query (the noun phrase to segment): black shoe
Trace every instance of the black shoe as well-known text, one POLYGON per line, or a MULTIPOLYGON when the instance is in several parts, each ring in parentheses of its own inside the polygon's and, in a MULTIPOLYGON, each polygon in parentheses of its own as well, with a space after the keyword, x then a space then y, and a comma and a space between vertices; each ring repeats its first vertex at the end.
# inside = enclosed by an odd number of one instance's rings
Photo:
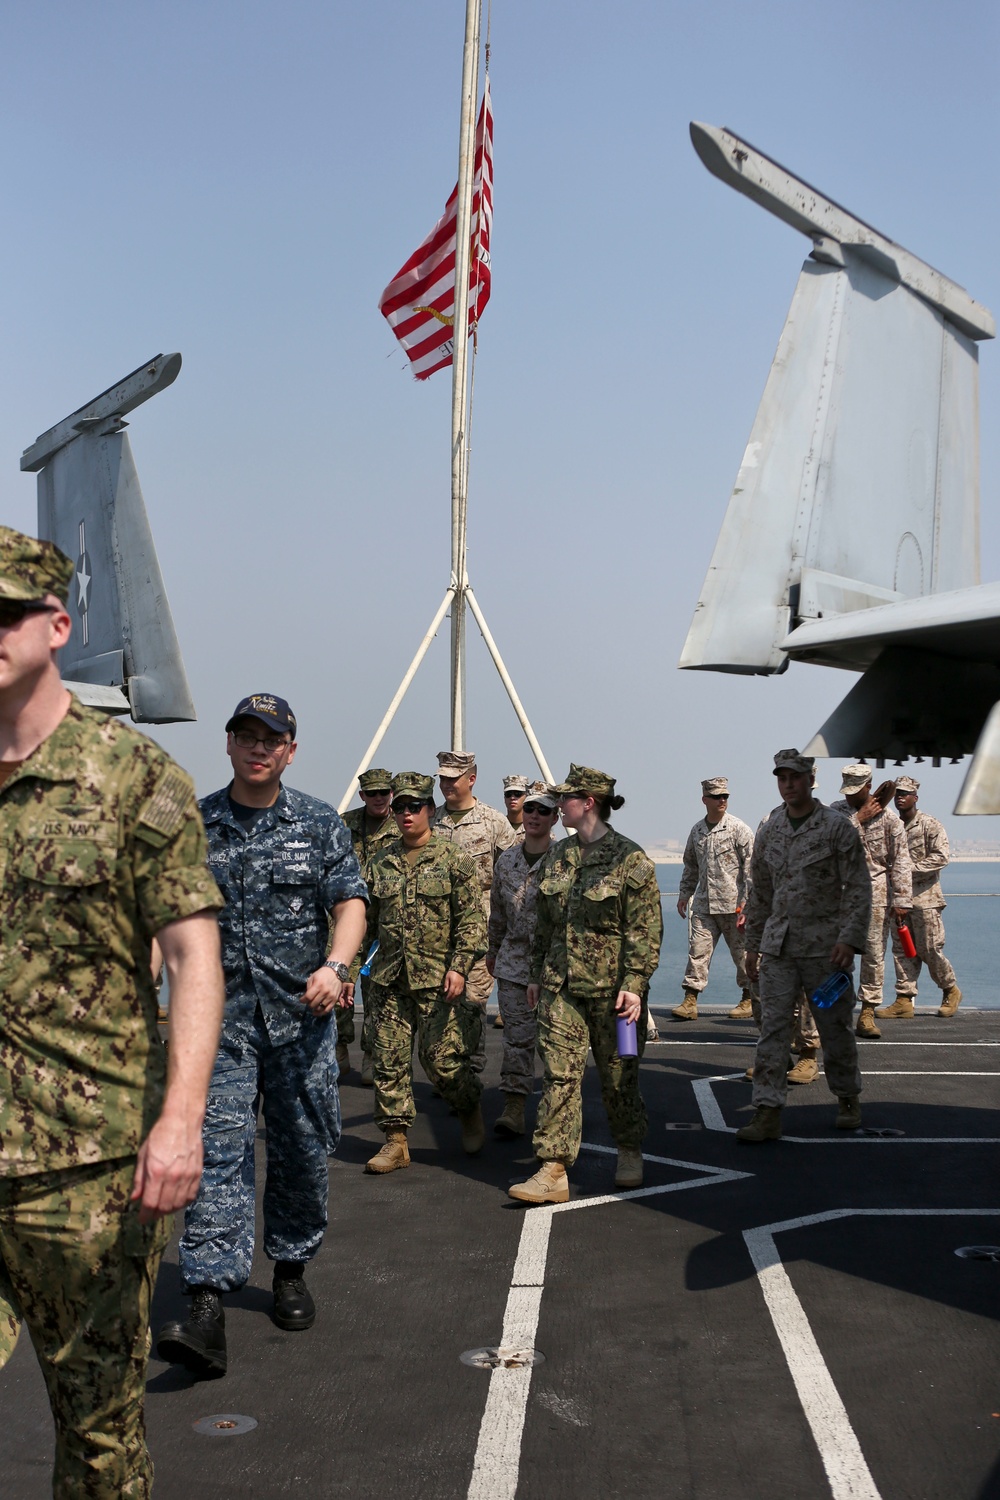
POLYGON ((227 1372, 227 1357, 225 1330, 225 1316, 219 1293, 213 1287, 202 1286, 193 1288, 191 1314, 186 1320, 170 1322, 162 1328, 157 1343, 157 1356, 171 1363, 180 1364, 196 1375, 204 1377, 221 1376, 227 1372))
POLYGON ((272 1287, 274 1298, 273 1318, 277 1326, 287 1331, 304 1331, 312 1327, 316 1316, 316 1310, 313 1298, 306 1287, 303 1277, 304 1265, 292 1262, 276 1262, 274 1271, 272 1287))

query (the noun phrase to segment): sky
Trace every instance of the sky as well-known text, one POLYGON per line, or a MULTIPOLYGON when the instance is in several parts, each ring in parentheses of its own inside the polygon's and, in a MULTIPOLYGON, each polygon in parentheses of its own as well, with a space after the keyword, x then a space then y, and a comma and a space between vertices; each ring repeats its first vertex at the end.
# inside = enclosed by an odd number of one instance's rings
MULTIPOLYGON (((450 373, 416 385, 377 307, 380 291, 439 216, 456 177, 464 0, 176 1, 159 6, 114 0, 0 4, 0 165, 5 189, 0 376, 0 519, 35 531, 35 480, 17 462, 34 437, 154 354, 179 349, 185 362, 176 384, 131 415, 130 437, 199 720, 151 730, 208 792, 227 781, 223 725, 242 695, 267 690, 289 698, 301 724, 292 784, 337 804, 445 592, 450 560, 450 373)), ((700 778, 728 774, 734 813, 753 823, 774 803, 772 752, 806 742, 848 691, 853 675, 799 664, 772 680, 675 669, 808 242, 707 174, 689 143, 690 119, 728 126, 1000 311, 995 79, 1000 52, 1000 8, 977 0, 842 3, 494 0, 490 29, 496 161, 492 300, 482 320, 471 440, 469 577, 555 775, 576 761, 608 770, 627 800, 615 825, 647 844, 682 838, 700 813, 700 778)), ((479 795, 498 804, 503 774, 536 768, 475 625, 470 620, 467 743, 479 757, 479 795)), ((374 761, 391 769, 432 769, 449 736, 447 621, 374 761)), ((1000 578, 998 351, 981 344, 982 578, 1000 578)), ((994 820, 950 818, 966 764, 921 771, 921 806, 945 818, 954 838, 999 838, 994 820)), ((838 764, 821 763, 819 795, 836 796, 838 764)))

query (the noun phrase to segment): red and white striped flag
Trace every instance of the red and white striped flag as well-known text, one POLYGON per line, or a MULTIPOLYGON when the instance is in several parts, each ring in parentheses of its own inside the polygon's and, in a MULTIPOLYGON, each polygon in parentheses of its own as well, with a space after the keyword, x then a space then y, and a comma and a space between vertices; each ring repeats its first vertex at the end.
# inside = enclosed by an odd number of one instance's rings
MULTIPOLYGON (((384 290, 378 305, 410 360, 415 377, 420 381, 452 363, 455 290, 455 262, 458 189, 456 185, 441 219, 384 290)), ((475 138, 470 277, 469 328, 473 334, 491 293, 490 246, 493 202, 493 119, 487 78, 475 138)))

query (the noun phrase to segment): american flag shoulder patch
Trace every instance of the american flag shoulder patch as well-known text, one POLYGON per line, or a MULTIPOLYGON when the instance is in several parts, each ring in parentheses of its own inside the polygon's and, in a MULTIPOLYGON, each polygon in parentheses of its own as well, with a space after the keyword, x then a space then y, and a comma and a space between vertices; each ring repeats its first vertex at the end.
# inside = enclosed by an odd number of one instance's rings
POLYGON ((139 823, 169 838, 180 829, 191 806, 191 785, 185 774, 175 768, 167 771, 140 813, 139 823))

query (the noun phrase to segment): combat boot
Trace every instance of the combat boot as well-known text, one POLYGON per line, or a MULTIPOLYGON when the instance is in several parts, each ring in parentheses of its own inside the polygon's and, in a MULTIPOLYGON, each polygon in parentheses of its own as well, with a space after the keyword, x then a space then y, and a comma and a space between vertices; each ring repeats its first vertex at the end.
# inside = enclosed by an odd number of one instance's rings
POLYGON ((754 1064, 751 1064, 745 1071, 744 1076, 746 1080, 752 1082, 754 1075, 754 1064))
POLYGON ((875 1009, 873 1005, 863 1002, 855 1029, 856 1036, 878 1039, 882 1035, 875 1022, 875 1009))
POLYGON ((485 1125, 480 1104, 477 1103, 473 1110, 459 1116, 462 1134, 462 1147, 466 1154, 475 1155, 481 1151, 486 1141, 485 1125))
POLYGON ((410 1165, 410 1158, 408 1150, 406 1133, 404 1129, 395 1128, 387 1131, 385 1143, 379 1152, 365 1164, 366 1173, 384 1174, 410 1165))
POLYGON ((304 1265, 298 1262, 277 1262, 273 1271, 272 1290, 274 1299, 273 1318, 277 1326, 287 1331, 304 1331, 312 1327, 316 1316, 316 1308, 312 1297, 305 1285, 303 1277, 304 1265))
POLYGON ((348 1047, 348 1043, 338 1041, 336 1045, 336 1058, 338 1066, 339 1074, 341 1078, 351 1071, 351 1066, 348 1047))
POLYGON ((226 1374, 227 1358, 224 1311, 218 1290, 206 1285, 192 1288, 192 1307, 190 1316, 186 1320, 168 1322, 161 1330, 157 1343, 157 1356, 170 1363, 181 1365, 194 1374, 204 1377, 217 1377, 226 1374))
POLYGON ((676 1020, 684 1021, 697 1019, 697 991, 685 990, 683 1002, 679 1006, 672 1008, 671 1014, 676 1020))
POLYGON ((941 1006, 936 1010, 939 1017, 952 1017, 956 1013, 962 998, 962 991, 954 984, 949 990, 943 993, 941 1006))
POLYGON ((891 1005, 880 1007, 876 1013, 879 1018, 906 1019, 914 1019, 914 1006, 913 997, 897 993, 895 1000, 891 1005))
POLYGON ((656 1023, 651 1011, 647 1011, 646 1043, 657 1042, 659 1038, 656 1023))
POLYGON ((842 1129, 856 1129, 860 1127, 862 1119, 859 1096, 846 1096, 838 1099, 838 1111, 835 1123, 835 1128, 842 1129))
POLYGON ((360 1075, 361 1084, 366 1087, 373 1087, 374 1080, 373 1075, 373 1059, 371 1054, 367 1052, 362 1052, 362 1063, 360 1075))
POLYGON ((757 1143, 780 1139, 782 1132, 781 1107, 761 1105, 756 1108, 752 1121, 736 1130, 736 1138, 742 1142, 757 1143))
POLYGON ((752 1000, 750 991, 746 988, 742 993, 741 999, 737 1006, 728 1012, 729 1018, 741 1020, 753 1020, 752 1000))
POLYGON ((508 1194, 512 1199, 532 1205, 563 1203, 569 1201, 569 1185, 565 1167, 561 1162, 547 1161, 541 1164, 538 1171, 524 1183, 516 1184, 509 1189, 508 1194))
POLYGON ((788 1084, 803 1085, 811 1084, 817 1078, 819 1070, 816 1059, 818 1048, 809 1048, 803 1050, 794 1066, 786 1074, 788 1084))
POLYGON ((499 1010, 498 1011, 493 1021, 493 1025, 495 1029, 503 1029, 504 1025, 504 1020, 499 1010))
POLYGON ((504 1094, 505 1106, 501 1115, 494 1124, 494 1133, 501 1138, 511 1139, 521 1136, 525 1133, 525 1096, 521 1094, 504 1094))
POLYGON ((641 1187, 643 1182, 643 1164, 641 1150, 637 1148, 629 1148, 619 1147, 617 1153, 617 1165, 615 1179, 615 1187, 621 1189, 635 1189, 641 1187))

